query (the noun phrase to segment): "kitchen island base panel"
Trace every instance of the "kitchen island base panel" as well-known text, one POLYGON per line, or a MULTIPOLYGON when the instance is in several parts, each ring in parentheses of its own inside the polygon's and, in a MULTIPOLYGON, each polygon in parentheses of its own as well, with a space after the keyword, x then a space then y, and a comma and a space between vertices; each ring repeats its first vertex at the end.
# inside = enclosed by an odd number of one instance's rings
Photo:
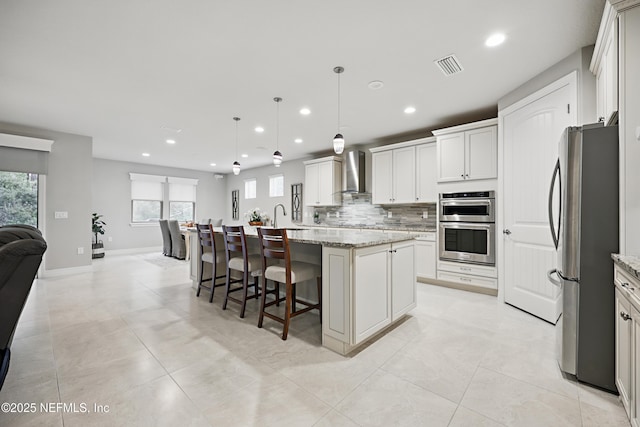
POLYGON ((468 285, 449 281, 441 280, 430 278, 426 278, 418 276, 417 278, 417 282, 425 284, 438 286, 482 294, 493 296, 497 296, 499 290, 485 287, 481 287, 472 285, 468 285))

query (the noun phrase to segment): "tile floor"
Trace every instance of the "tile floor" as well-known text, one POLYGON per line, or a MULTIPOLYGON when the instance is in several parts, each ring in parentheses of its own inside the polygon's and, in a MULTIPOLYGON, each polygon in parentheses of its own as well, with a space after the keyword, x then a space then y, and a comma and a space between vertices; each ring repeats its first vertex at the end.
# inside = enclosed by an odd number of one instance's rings
POLYGON ((197 299, 188 279, 188 264, 156 254, 136 254, 95 260, 91 272, 36 281, 16 332, 11 369, 0 395, 0 402, 36 403, 35 413, 0 413, 1 426, 376 426, 629 426, 617 397, 561 377, 554 358, 554 327, 507 305, 497 303, 497 298, 418 283, 418 307, 400 324, 352 357, 343 357, 321 347, 318 315, 310 314, 294 319, 287 342, 279 340, 280 325, 265 318, 265 329, 257 329, 257 301, 250 302, 245 320, 239 319, 237 306, 231 302, 226 312, 221 310, 221 288, 217 289, 213 304, 208 304, 208 292, 197 299), (45 411, 39 405, 60 402, 69 406, 45 411), (109 410, 95 411, 94 404, 109 410))

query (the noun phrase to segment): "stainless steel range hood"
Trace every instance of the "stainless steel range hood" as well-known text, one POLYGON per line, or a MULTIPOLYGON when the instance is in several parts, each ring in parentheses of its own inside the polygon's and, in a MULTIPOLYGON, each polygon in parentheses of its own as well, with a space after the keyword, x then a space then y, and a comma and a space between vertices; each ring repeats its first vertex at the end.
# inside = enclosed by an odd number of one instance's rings
POLYGON ((357 150, 347 151, 345 158, 346 162, 346 188, 345 193, 365 193, 365 153, 357 150))

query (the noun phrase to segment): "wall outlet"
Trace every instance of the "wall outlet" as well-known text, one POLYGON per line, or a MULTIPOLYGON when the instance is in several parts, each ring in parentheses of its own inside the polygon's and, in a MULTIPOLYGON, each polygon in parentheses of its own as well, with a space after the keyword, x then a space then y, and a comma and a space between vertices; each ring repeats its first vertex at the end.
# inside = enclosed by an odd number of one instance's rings
POLYGON ((422 218, 424 219, 428 219, 428 211, 423 211, 422 214, 422 218))
POLYGON ((392 211, 388 211, 387 214, 387 218, 392 218, 392 211))
POLYGON ((56 211, 54 215, 54 218, 57 219, 68 219, 68 212, 66 211, 56 211))
POLYGON ((77 250, 77 254, 79 255, 83 255, 84 253, 84 247, 78 247, 77 250))

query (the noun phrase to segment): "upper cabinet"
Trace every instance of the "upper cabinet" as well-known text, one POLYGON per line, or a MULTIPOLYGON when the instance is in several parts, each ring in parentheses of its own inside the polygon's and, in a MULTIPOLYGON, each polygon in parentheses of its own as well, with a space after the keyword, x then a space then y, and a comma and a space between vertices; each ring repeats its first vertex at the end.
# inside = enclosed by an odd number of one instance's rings
POLYGON ((342 163, 339 157, 332 156, 303 162, 305 165, 305 187, 304 198, 306 206, 329 206, 341 204, 342 176, 342 163))
POLYGON ((596 45, 590 66, 591 71, 596 75, 596 103, 597 115, 599 119, 608 120, 613 112, 618 111, 618 23, 615 17, 615 11, 607 1, 605 8, 596 45))
POLYGON ((497 178, 497 119, 490 119, 479 122, 433 131, 437 138, 437 182, 445 182, 497 178))
POLYGON ((437 202, 437 195, 435 177, 435 138, 423 138, 423 139, 369 149, 372 153, 372 203, 385 205, 394 204, 407 204, 423 202, 437 202))

